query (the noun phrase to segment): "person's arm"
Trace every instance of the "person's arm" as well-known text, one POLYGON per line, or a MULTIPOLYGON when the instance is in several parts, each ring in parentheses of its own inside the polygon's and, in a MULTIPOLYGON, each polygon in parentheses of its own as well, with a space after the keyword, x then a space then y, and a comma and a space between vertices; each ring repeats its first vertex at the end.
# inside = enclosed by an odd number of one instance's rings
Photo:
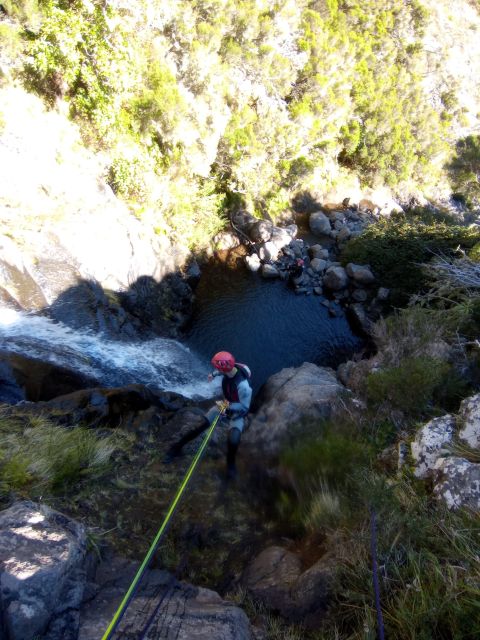
POLYGON ((252 395, 252 389, 249 384, 247 380, 244 380, 238 384, 238 390, 239 402, 234 402, 230 403, 228 410, 240 415, 246 415, 249 411, 252 395))
POLYGON ((216 377, 222 375, 219 371, 215 369, 214 371, 208 374, 208 381, 211 382, 215 376, 216 377))

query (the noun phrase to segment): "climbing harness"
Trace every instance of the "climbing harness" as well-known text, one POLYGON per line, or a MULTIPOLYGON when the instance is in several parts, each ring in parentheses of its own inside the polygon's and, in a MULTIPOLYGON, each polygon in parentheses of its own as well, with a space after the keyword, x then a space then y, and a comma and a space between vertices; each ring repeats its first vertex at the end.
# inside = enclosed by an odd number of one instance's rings
POLYGON ((219 419, 224 413, 229 403, 223 402, 218 415, 213 421, 205 436, 192 461, 189 468, 182 481, 162 523, 146 555, 133 580, 102 638, 102 640, 109 640, 111 639, 135 593, 144 574, 165 533, 178 504, 200 460, 210 440, 219 419))

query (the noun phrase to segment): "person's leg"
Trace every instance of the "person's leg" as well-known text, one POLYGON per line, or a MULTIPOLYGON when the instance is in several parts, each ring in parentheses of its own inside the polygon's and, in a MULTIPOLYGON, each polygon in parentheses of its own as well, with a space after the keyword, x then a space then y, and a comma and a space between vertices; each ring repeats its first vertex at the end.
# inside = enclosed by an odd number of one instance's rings
POLYGON ((236 466, 235 461, 244 425, 244 418, 238 418, 231 421, 231 427, 228 434, 227 453, 227 478, 233 478, 236 476, 236 466))
POLYGON ((165 461, 166 463, 170 462, 181 454, 182 449, 184 445, 196 438, 208 428, 219 413, 217 408, 213 406, 204 417, 201 425, 192 430, 187 433, 170 447, 165 457, 165 461))

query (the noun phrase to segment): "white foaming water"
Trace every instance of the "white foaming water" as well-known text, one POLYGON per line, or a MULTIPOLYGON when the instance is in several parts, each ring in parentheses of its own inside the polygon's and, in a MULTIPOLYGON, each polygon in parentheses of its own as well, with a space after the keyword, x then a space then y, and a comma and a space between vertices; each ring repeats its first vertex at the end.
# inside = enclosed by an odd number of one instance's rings
POLYGON ((141 383, 155 389, 176 392, 190 398, 211 398, 217 389, 207 381, 208 368, 198 357, 182 344, 172 339, 161 338, 140 342, 127 342, 113 341, 87 331, 74 330, 61 323, 55 322, 47 317, 0 308, 0 349, 47 361, 96 378, 100 384, 107 386, 119 386, 132 383, 141 383))

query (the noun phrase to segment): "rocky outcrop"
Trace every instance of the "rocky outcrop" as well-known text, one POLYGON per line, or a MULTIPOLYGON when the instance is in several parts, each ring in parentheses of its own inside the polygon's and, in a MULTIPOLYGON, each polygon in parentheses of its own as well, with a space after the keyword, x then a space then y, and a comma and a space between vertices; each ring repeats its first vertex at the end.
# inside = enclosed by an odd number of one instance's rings
POLYGON ((326 607, 331 596, 334 582, 335 570, 334 562, 327 556, 321 558, 307 570, 303 570, 300 558, 295 554, 281 547, 273 546, 262 551, 248 566, 245 570, 242 577, 242 583, 250 594, 270 610, 279 613, 289 621, 300 623, 306 628, 313 629, 317 628, 325 614, 326 607))
MULTIPOLYGON (((4 406, 3 411, 5 416, 23 417, 42 416, 48 417, 56 424, 68 427, 82 424, 91 428, 102 426, 116 426, 121 423, 125 429, 135 423, 137 429, 141 429, 141 424, 136 423, 137 416, 152 408, 159 412, 174 413, 189 403, 181 395, 170 392, 159 392, 155 393, 143 385, 139 384, 132 384, 124 387, 112 388, 91 388, 56 397, 48 401, 28 402, 8 408, 4 406)), ((147 423, 151 420, 152 416, 148 414, 143 418, 147 423)))
POLYGON ((474 451, 480 448, 478 437, 480 396, 478 394, 462 401, 458 416, 447 415, 433 419, 418 430, 417 435, 410 445, 415 475, 421 478, 430 478, 433 484, 433 492, 436 497, 443 500, 449 508, 454 509, 465 506, 475 510, 480 510, 480 466, 476 452, 472 452, 473 458, 469 455, 468 444, 474 451), (458 451, 462 452, 463 447, 465 457, 460 457, 458 451), (461 444, 461 441, 467 442, 467 446, 461 444))
POLYGON ((459 412, 459 420, 462 427, 459 432, 460 438, 468 443, 472 447, 480 448, 480 393, 473 396, 462 401, 459 412))
POLYGON ((451 445, 455 428, 455 418, 449 414, 441 417, 433 419, 420 429, 411 445, 411 451, 415 466, 415 476, 423 478, 432 473, 438 458, 442 456, 442 451, 446 446, 451 445))
MULTIPOLYGON (((136 638, 141 637, 147 640, 155 640, 161 637, 175 638, 179 640, 251 640, 252 632, 248 619, 244 612, 233 604, 222 599, 216 592, 181 582, 164 570, 151 570, 146 572, 137 595, 130 604, 127 612, 119 627, 120 631, 128 629, 129 637, 136 638)), ((94 587, 95 597, 86 603, 82 611, 78 640, 98 640, 106 630, 121 600, 125 594, 138 568, 138 563, 125 560, 114 556, 100 565, 95 576, 94 587)))
POLYGON ((292 426, 306 418, 326 418, 330 416, 334 402, 338 396, 347 390, 339 383, 333 370, 315 365, 311 363, 304 363, 300 367, 283 369, 269 378, 262 389, 259 400, 260 408, 254 416, 251 425, 243 439, 246 445, 253 445, 256 452, 262 452, 271 455, 275 455, 290 441, 292 426))
POLYGON ((468 507, 476 511, 480 511, 480 464, 473 463, 463 458, 453 456, 448 458, 439 458, 435 464, 435 477, 434 495, 443 500, 451 510, 462 507, 468 507))
POLYGON ((183 264, 188 254, 187 250, 179 246, 173 247, 166 236, 155 233, 153 224, 143 223, 130 212, 125 204, 118 200, 104 180, 101 159, 81 146, 79 130, 58 112, 46 111, 40 99, 15 87, 1 89, 2 114, 6 125, 1 130, 0 163, 2 170, 2 186, 0 196, 0 216, 3 232, 0 238, 0 292, 18 306, 29 310, 44 307, 80 280, 95 280, 107 289, 122 290, 145 274, 158 282, 183 264))
POLYGON ((98 386, 98 382, 93 378, 86 376, 69 369, 51 363, 17 354, 0 351, 0 401, 9 404, 14 404, 23 400, 33 401, 34 402, 47 400, 85 388, 98 386))
POLYGON ((1 609, 6 640, 32 640, 40 637, 45 640, 76 640, 79 622, 79 611, 85 583, 84 561, 86 554, 86 535, 83 526, 61 514, 46 507, 29 502, 21 502, 0 513, 0 559, 1 563, 0 586, 1 609))

